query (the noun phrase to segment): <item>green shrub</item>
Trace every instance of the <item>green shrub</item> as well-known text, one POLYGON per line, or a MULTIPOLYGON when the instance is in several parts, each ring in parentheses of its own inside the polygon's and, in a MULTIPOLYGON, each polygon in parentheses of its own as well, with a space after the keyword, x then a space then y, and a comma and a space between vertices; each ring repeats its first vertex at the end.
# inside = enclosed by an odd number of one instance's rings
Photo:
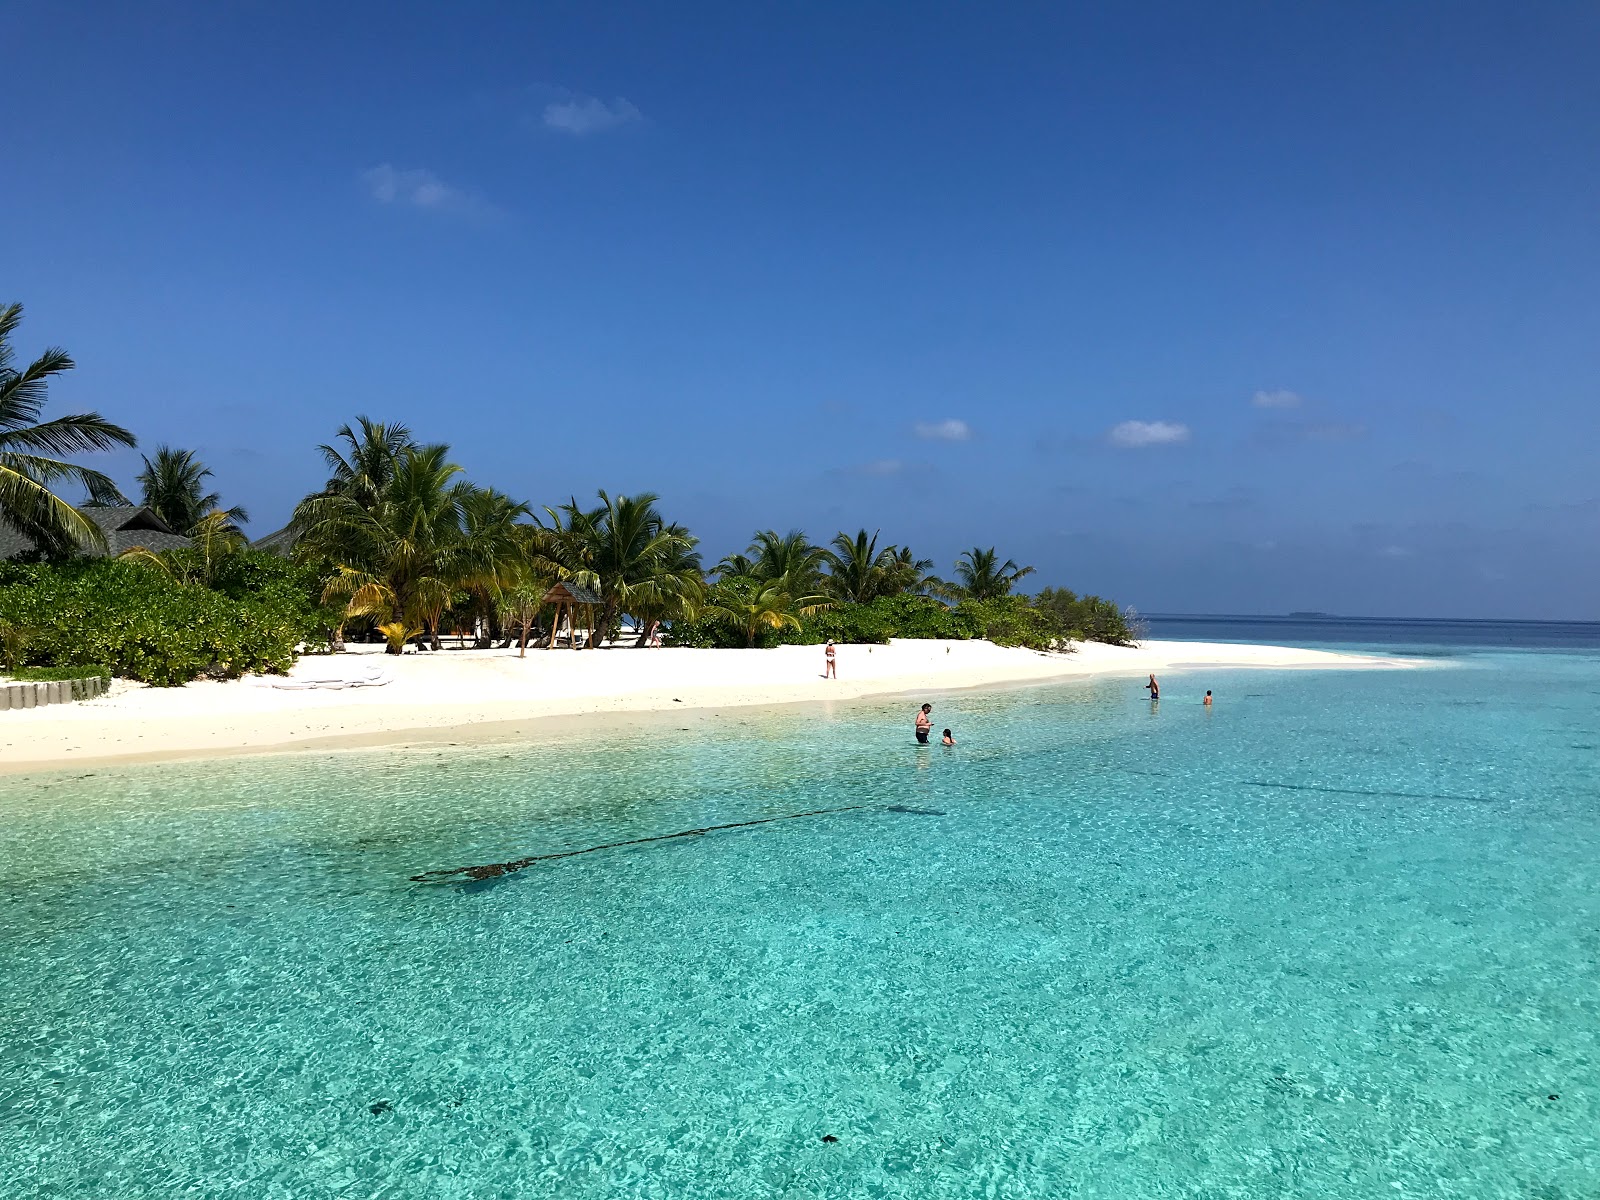
POLYGON ((77 666, 47 667, 23 667, 7 672, 9 677, 19 682, 72 680, 97 676, 108 686, 113 675, 108 667, 93 665, 77 666))
POLYGON ((1044 651, 1067 650, 1071 637, 1070 631, 1062 626, 1049 611, 1035 607, 1027 596, 1011 595, 983 601, 963 601, 957 609, 977 628, 977 635, 1001 646, 1019 646, 1044 651))
MULTIPOLYGON (((987 601, 964 601, 953 608, 929 597, 913 595, 884 597, 866 604, 840 604, 802 619, 800 629, 761 630, 755 645, 765 647, 783 644, 820 644, 830 639, 845 644, 884 644, 892 638, 968 639, 984 638, 997 644, 1058 652, 1069 650, 1072 641, 1094 640, 1127 646, 1136 639, 1120 607, 1096 596, 1079 597, 1067 589, 1045 589, 1036 597, 1010 595, 987 601)), ((694 621, 674 621, 664 632, 664 640, 670 645, 729 648, 745 646, 745 635, 715 620, 704 618, 694 621)))
MULTIPOLYGON (((975 636, 975 627, 968 618, 938 601, 924 596, 903 595, 879 598, 867 604, 839 604, 801 619, 801 629, 763 629, 758 634, 756 646, 767 647, 783 644, 817 645, 830 640, 847 644, 882 644, 893 638, 936 638, 962 640, 975 636)), ((745 635, 714 619, 703 618, 693 621, 674 621, 664 633, 664 640, 670 645, 729 648, 745 646, 745 635)))
POLYGON ((149 564, 100 559, 48 564, 0 564, 0 620, 27 630, 26 666, 69 667, 82 663, 101 663, 116 675, 164 686, 180 685, 202 675, 231 679, 247 671, 287 671, 297 644, 320 634, 320 613, 291 571, 251 563, 243 554, 234 593, 183 583, 149 564))

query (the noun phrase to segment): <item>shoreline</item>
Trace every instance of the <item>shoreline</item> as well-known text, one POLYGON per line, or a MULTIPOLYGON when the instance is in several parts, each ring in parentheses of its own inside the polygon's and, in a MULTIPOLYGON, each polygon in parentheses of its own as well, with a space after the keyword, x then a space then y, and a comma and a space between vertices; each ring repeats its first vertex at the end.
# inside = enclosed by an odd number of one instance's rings
POLYGON ((341 689, 280 690, 273 680, 201 681, 173 690, 119 682, 100 699, 0 714, 0 775, 42 773, 79 767, 412 746, 542 739, 692 712, 763 708, 1044 685, 1082 679, 1246 669, 1407 669, 1421 665, 1415 660, 1242 643, 1147 641, 1130 648, 1078 643, 1071 654, 1050 654, 977 642, 895 640, 885 646, 839 646, 840 681, 821 679, 821 647, 789 646, 765 650, 617 649, 574 651, 456 650, 391 657, 362 646, 347 654, 300 658, 287 682, 386 677, 385 684, 341 689))

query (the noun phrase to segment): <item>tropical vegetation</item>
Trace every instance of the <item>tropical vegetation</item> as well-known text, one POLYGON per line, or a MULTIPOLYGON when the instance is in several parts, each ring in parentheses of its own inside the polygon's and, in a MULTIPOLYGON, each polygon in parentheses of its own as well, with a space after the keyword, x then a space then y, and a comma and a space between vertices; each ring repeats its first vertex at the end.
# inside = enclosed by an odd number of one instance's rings
POLYGON ((266 542, 280 553, 251 548, 241 530, 249 515, 212 486, 213 473, 192 450, 158 445, 136 477, 140 500, 189 542, 164 554, 137 549, 110 560, 99 528, 80 511, 82 505, 128 503, 111 478, 74 462, 73 455, 135 445, 133 434, 92 413, 42 420, 48 381, 74 365, 58 348, 18 367, 11 346, 22 309, 0 308, 0 516, 39 545, 38 561, 0 563, 0 653, 18 670, 72 669, 90 664, 158 684, 287 667, 296 653, 357 637, 384 641, 390 651, 440 650, 451 633, 482 647, 587 645, 580 630, 557 629, 546 596, 557 582, 590 604, 596 644, 753 647, 826 641, 883 642, 891 638, 977 638, 1058 651, 1084 639, 1126 643, 1135 635, 1124 612, 1109 601, 1049 587, 1030 597, 1017 589, 1034 570, 981 545, 961 552, 948 581, 932 573, 933 561, 873 530, 839 531, 820 544, 801 531, 756 530, 748 546, 706 568, 697 537, 665 514, 658 495, 598 493, 537 511, 520 499, 470 481, 446 444, 421 442, 406 425, 359 416, 319 447, 327 482, 297 504, 289 527, 266 542), (87 497, 77 508, 58 493, 63 484, 76 485, 87 497))
POLYGON ((143 456, 144 469, 135 478, 141 489, 141 503, 149 508, 176 532, 182 535, 192 535, 206 518, 219 515, 225 519, 223 523, 235 527, 248 522, 248 512, 238 505, 223 510, 220 493, 206 491, 206 480, 214 474, 196 456, 195 452, 162 445, 157 447, 154 458, 143 456))
POLYGON ((92 503, 123 503, 123 495, 109 476, 73 461, 71 456, 136 445, 134 434, 91 411, 42 421, 50 380, 74 368, 74 362, 63 348, 49 347, 25 366, 18 366, 12 339, 23 317, 21 304, 0 305, 0 517, 52 555, 63 556, 83 548, 103 550, 106 542, 99 528, 59 493, 67 484, 84 493, 92 503))

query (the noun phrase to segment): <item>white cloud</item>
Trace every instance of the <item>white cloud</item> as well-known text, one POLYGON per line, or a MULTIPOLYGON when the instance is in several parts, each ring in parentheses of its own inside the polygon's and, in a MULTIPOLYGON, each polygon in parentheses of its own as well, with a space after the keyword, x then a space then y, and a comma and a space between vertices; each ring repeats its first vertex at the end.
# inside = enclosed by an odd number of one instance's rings
POLYGON ((627 124, 642 120, 642 114, 636 106, 624 98, 618 97, 609 104, 595 97, 577 94, 569 98, 549 103, 543 110, 542 119, 544 127, 576 137, 606 131, 627 124))
POLYGON ((1302 397, 1293 391, 1283 390, 1257 390, 1251 400, 1254 407, 1264 409, 1292 409, 1301 407, 1304 401, 1302 397))
POLYGON ((918 438, 947 441, 963 441, 971 439, 972 431, 967 423, 958 419, 950 418, 936 422, 917 422, 913 427, 918 438))
POLYGON ((495 211, 492 205, 471 193, 447 183, 427 169, 399 169, 387 162, 362 173, 374 200, 382 204, 410 207, 433 212, 483 216, 490 215, 495 211))
POLYGON ((1385 557, 1393 559, 1401 559, 1411 557, 1413 552, 1409 549, 1405 547, 1391 544, 1383 547, 1379 550, 1379 554, 1385 557))
POLYGON ((897 459, 882 459, 866 463, 857 468, 859 473, 870 476, 883 477, 899 474, 904 468, 903 462, 897 459))
POLYGON ((1130 420, 1121 423, 1110 430, 1108 436, 1113 445, 1124 448, 1142 448, 1151 446, 1183 443, 1189 440, 1191 430, 1184 424, 1166 421, 1148 421, 1130 420))

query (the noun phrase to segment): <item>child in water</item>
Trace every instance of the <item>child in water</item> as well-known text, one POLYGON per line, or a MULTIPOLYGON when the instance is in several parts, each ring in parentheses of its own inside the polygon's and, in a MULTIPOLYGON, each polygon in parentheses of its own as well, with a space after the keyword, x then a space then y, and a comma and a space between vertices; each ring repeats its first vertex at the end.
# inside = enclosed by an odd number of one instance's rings
POLYGON ((947 728, 943 730, 942 741, 942 745, 949 747, 956 744, 955 740, 953 737, 951 729, 947 728))

